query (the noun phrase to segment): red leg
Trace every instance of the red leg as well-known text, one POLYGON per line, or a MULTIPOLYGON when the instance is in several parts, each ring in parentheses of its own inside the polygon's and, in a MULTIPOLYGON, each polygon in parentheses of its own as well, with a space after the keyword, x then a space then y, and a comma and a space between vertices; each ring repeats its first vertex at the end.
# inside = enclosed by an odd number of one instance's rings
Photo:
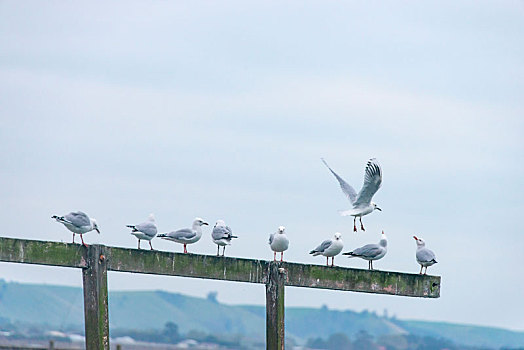
POLYGON ((364 231, 365 231, 365 229, 362 223, 362 219, 360 216, 361 230, 364 231))
POLYGON ((281 260, 279 261, 283 262, 283 252, 281 252, 281 260))
POLYGON ((354 232, 357 232, 356 221, 356 215, 354 218, 354 232))
POLYGON ((86 248, 87 246, 83 240, 83 236, 81 233, 80 235, 82 243, 86 248))
POLYGON ((276 261, 276 252, 274 252, 274 261, 276 261))
POLYGON ((326 266, 329 266, 329 257, 326 257, 326 266))
POLYGON ((152 246, 151 241, 149 241, 150 249, 153 250, 154 250, 152 246))
POLYGON ((184 246, 184 253, 187 253, 187 248, 185 243, 184 246))
POLYGON ((331 265, 333 268, 334 264, 334 257, 332 257, 332 263, 331 265))

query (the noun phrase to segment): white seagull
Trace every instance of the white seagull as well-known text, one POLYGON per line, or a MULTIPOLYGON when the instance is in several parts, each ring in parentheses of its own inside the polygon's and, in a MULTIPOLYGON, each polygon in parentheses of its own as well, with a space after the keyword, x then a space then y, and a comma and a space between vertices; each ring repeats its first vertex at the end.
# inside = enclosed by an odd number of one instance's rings
POLYGON ((342 251, 343 247, 343 242, 341 238, 343 236, 338 232, 334 234, 334 239, 325 240, 318 246, 314 249, 309 252, 314 256, 322 255, 326 257, 326 266, 329 266, 329 257, 333 258, 331 266, 334 266, 334 257, 342 251))
POLYGON ((221 245, 223 248, 223 252, 222 257, 225 253, 225 249, 226 245, 230 245, 233 238, 239 238, 233 235, 230 227, 226 225, 224 220, 217 220, 212 232, 212 239, 215 244, 217 244, 217 256, 219 256, 219 249, 221 245))
POLYGON ((352 186, 351 186, 336 173, 331 169, 325 160, 322 157, 321 159, 338 181, 342 190, 352 204, 353 208, 348 210, 342 211, 339 213, 343 216, 354 216, 354 232, 357 232, 356 222, 356 218, 359 217, 361 225, 361 230, 365 231, 362 221, 362 216, 366 215, 376 210, 382 211, 374 202, 370 201, 380 187, 382 182, 382 172, 379 162, 374 158, 370 159, 367 164, 365 171, 365 176, 363 186, 358 195, 352 186))
POLYGON ((276 261, 276 253, 279 252, 281 253, 281 263, 283 260, 283 252, 288 249, 289 245, 289 241, 285 232, 285 227, 283 226, 279 226, 277 231, 274 233, 270 234, 269 238, 269 242, 268 242, 271 248, 274 252, 274 261, 276 261))
POLYGON ((421 238, 414 236, 413 237, 416 241, 417 246, 416 257, 417 262, 421 265, 421 268, 419 274, 422 274, 423 267, 425 267, 424 275, 427 273, 427 267, 433 265, 437 263, 435 253, 429 249, 425 247, 425 241, 421 238))
POLYGON ((157 226, 155 221, 154 214, 149 214, 148 221, 135 225, 127 225, 125 226, 132 229, 131 234, 135 236, 138 240, 138 249, 141 249, 140 244, 141 240, 147 240, 149 243, 151 251, 153 249, 151 241, 156 235, 158 231, 157 230, 157 226))
POLYGON ((100 232, 96 220, 88 217, 88 215, 80 211, 75 212, 71 212, 63 216, 52 216, 57 222, 61 223, 69 230, 73 233, 73 242, 74 244, 75 234, 79 234, 81 238, 82 244, 87 247, 83 240, 83 234, 95 230, 100 234, 100 232))
POLYGON ((163 234, 159 234, 158 237, 168 240, 183 244, 184 248, 184 253, 188 253, 187 250, 187 244, 191 244, 199 241, 202 235, 202 225, 207 225, 209 224, 202 219, 197 217, 193 222, 191 229, 189 228, 182 229, 163 234))
POLYGON ((358 257, 369 261, 368 266, 369 270, 373 270, 373 266, 372 261, 380 259, 386 255, 387 251, 387 238, 383 230, 381 239, 378 244, 368 244, 362 247, 356 249, 350 252, 344 253, 342 255, 349 255, 349 258, 358 257))

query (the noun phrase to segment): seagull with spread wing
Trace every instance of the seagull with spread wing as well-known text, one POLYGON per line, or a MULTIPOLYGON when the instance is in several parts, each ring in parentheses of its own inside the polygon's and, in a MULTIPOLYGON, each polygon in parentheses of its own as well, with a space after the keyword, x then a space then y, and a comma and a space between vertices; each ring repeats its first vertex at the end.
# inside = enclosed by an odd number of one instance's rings
POLYGON ((374 202, 370 201, 380 187, 382 182, 382 172, 379 162, 374 158, 370 159, 367 164, 365 171, 365 175, 363 187, 358 194, 356 192, 353 187, 340 177, 336 172, 331 169, 325 160, 322 157, 321 159, 338 181, 342 190, 352 204, 353 208, 348 210, 342 211, 339 213, 343 216, 354 216, 354 232, 357 232, 356 221, 357 217, 359 217, 362 231, 365 231, 362 221, 362 216, 366 215, 376 210, 382 211, 374 202))
POLYGON ((71 212, 63 216, 52 216, 52 219, 54 219, 58 222, 63 224, 67 229, 73 232, 73 242, 74 244, 75 234, 79 234, 81 238, 82 244, 87 247, 83 240, 83 234, 95 230, 100 234, 99 228, 95 219, 89 218, 89 216, 83 212, 79 211, 75 212, 71 212))

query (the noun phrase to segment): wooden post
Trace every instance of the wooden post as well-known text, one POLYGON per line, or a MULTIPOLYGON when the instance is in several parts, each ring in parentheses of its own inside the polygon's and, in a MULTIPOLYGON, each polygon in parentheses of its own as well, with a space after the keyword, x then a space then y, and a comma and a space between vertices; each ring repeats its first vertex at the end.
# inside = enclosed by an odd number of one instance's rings
POLYGON ((87 248, 87 267, 83 269, 83 282, 84 302, 85 324, 85 330, 86 350, 109 350, 108 298, 107 275, 107 260, 105 254, 105 247, 98 245, 92 245, 87 248))
POLYGON ((269 268, 266 286, 266 349, 271 350, 284 350, 285 342, 285 322, 284 317, 285 313, 284 292, 284 288, 286 277, 286 272, 281 263, 275 262, 270 262, 268 269, 269 268))

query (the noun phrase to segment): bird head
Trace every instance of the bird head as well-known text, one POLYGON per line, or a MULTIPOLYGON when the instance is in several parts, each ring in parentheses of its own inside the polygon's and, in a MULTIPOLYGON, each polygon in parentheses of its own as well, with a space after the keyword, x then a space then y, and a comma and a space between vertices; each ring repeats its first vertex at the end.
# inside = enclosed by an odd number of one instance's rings
POLYGON ((336 232, 334 236, 335 240, 340 240, 342 236, 342 234, 338 232, 336 232))
POLYGON ((376 203, 372 202, 371 201, 371 205, 372 205, 374 210, 377 210, 382 211, 382 209, 378 207, 376 203))
POLYGON ((150 215, 149 213, 148 219, 149 221, 154 222, 155 222, 155 217, 153 213, 151 213, 150 215))
POLYGON ((421 238, 414 236, 413 237, 416 241, 417 246, 420 246, 421 247, 425 246, 425 241, 421 238))
POLYGON ((196 217, 193 223, 195 225, 201 226, 204 225, 208 225, 207 221, 206 223, 202 218, 196 217))
POLYGON ((215 226, 215 227, 217 226, 221 226, 225 227, 226 225, 224 220, 217 220, 215 226))
POLYGON ((95 229, 98 233, 99 235, 100 233, 100 232, 99 228, 95 219, 91 219, 92 224, 94 231, 95 229))
POLYGON ((278 229, 278 233, 283 234, 285 230, 285 227, 283 226, 279 226, 278 229))

